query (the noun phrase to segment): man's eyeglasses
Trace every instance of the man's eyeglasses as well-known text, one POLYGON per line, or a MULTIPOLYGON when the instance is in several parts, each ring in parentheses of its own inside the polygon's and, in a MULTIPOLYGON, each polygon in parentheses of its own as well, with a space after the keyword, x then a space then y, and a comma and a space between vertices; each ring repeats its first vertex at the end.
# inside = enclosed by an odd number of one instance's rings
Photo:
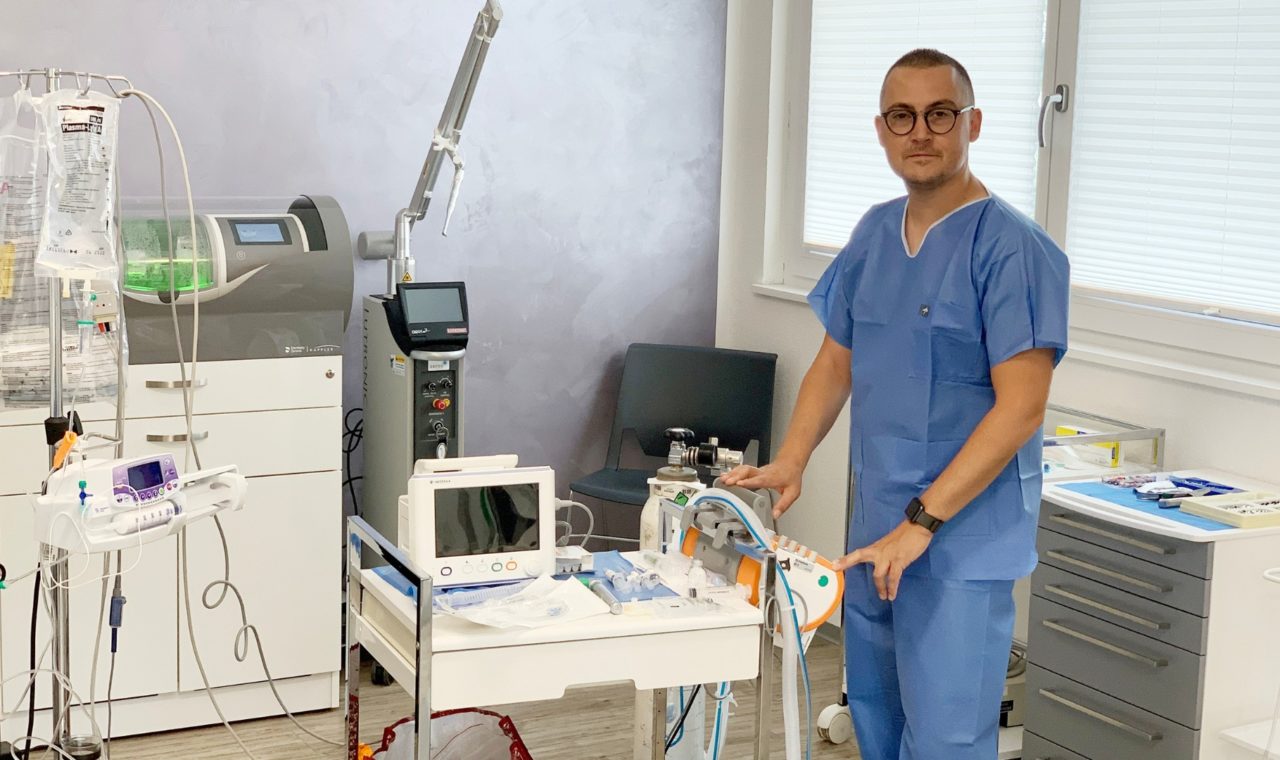
MULTIPOLYGON (((926 110, 923 115, 926 126, 931 133, 938 135, 948 134, 954 128, 960 114, 972 111, 976 107, 972 105, 967 107, 959 109, 936 107, 926 110)), ((904 136, 911 133, 916 124, 918 114, 914 110, 902 108, 894 108, 880 114, 890 132, 899 136, 904 136)))

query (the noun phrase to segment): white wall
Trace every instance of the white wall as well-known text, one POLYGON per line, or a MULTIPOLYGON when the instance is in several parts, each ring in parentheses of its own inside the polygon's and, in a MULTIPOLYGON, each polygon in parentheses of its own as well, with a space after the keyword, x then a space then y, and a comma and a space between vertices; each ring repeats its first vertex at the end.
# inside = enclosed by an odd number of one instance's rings
MULTIPOLYGON (((473 329, 467 364, 469 453, 513 452, 529 463, 552 464, 562 485, 602 465, 626 345, 638 341, 709 345, 713 334, 723 69, 724 1, 504 0, 505 14, 479 81, 462 142, 467 175, 448 239, 439 236, 452 170, 443 170, 429 218, 417 226, 414 243, 419 280, 467 280, 473 329)), ((390 230, 395 212, 409 199, 481 1, 309 0, 107 3, 73 0, 65 3, 11 2, 0 25, 0 70, 50 66, 124 74, 167 106, 183 135, 196 196, 238 198, 330 194, 343 205, 352 231, 390 230)), ((152 134, 139 105, 126 102, 121 131, 121 174, 127 196, 158 194, 152 134)), ((357 262, 354 311, 344 347, 345 407, 362 404, 360 296, 385 290, 383 262, 357 262)), ((0 82, 0 98, 16 85, 0 82)))

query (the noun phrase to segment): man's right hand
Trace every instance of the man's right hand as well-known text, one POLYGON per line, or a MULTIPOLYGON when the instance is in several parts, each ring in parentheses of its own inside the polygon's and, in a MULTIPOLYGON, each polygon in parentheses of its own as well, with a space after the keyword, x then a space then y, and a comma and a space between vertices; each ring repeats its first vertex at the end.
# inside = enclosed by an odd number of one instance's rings
POLYGON ((724 484, 750 489, 772 489, 780 492, 780 497, 773 507, 773 515, 775 519, 787 511, 800 495, 802 488, 803 467, 788 461, 776 461, 759 468, 745 465, 737 467, 723 477, 724 484))

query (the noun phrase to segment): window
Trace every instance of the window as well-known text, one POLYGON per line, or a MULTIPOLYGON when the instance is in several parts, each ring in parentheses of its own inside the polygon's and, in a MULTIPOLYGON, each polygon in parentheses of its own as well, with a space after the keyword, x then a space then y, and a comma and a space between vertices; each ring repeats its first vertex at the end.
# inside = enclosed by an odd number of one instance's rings
POLYGON ((892 61, 912 47, 934 47, 956 57, 969 69, 984 118, 982 137, 971 147, 975 174, 993 191, 1038 220, 1063 245, 1071 259, 1076 295, 1280 326, 1280 6, 1273 0, 913 0, 893 4, 872 0, 814 0, 798 3, 807 15, 806 79, 798 95, 806 140, 788 187, 804 188, 792 222, 783 222, 782 283, 801 291, 811 285, 869 206, 903 194, 902 182, 889 171, 873 127, 881 78, 892 61), (1042 96, 1060 85, 1068 87, 1065 112, 1048 111, 1045 148, 1039 146, 1038 123, 1042 96))
MULTIPOLYGON (((1070 173, 1065 206, 1057 199, 1075 283, 1117 297, 1261 321, 1280 322, 1280 84, 1280 4, 1273 2, 1152 2, 1140 0, 1084 1, 1080 13, 1070 136, 1070 173)), ((1062 181, 1053 181, 1050 192, 1062 193, 1062 181)))
POLYGON ((910 48, 934 47, 954 57, 965 66, 974 82, 976 105, 984 112, 983 130, 971 153, 976 174, 990 190, 1032 216, 1035 209, 1037 147, 1035 139, 1044 60, 1045 0, 919 0, 889 3, 878 0, 814 0, 810 56, 808 141, 803 234, 807 249, 834 253, 843 247, 860 217, 870 206, 905 194, 902 182, 888 167, 873 126, 882 78, 891 64, 910 48))

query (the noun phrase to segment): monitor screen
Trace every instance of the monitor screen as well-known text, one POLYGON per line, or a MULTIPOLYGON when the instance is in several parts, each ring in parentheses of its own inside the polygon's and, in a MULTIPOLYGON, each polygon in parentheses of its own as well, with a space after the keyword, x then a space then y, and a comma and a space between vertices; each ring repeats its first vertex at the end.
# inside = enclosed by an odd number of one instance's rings
POLYGON ((434 492, 435 509, 436 557, 441 558, 535 550, 539 549, 539 485, 534 482, 456 489, 439 489, 434 492))
POLYGON ((406 322, 410 324, 435 323, 456 323, 464 321, 460 292, 455 288, 403 288, 401 294, 406 322))
POLYGON ((236 221, 231 223, 235 238, 237 244, 244 245, 289 243, 283 221, 236 221))
POLYGON ((162 484, 164 480, 161 466, 159 461, 150 461, 133 466, 128 469, 128 476, 129 486, 136 491, 140 491, 153 488, 162 484))

